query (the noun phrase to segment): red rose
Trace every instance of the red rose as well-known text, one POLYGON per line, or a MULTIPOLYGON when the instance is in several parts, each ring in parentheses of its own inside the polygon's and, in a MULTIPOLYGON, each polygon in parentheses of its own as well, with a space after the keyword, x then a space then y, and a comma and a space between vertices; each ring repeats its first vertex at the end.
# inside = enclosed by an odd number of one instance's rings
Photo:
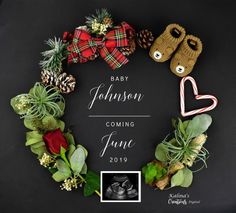
POLYGON ((60 129, 55 129, 57 130, 47 132, 43 137, 43 139, 49 152, 53 154, 60 154, 60 150, 62 146, 64 148, 66 149, 68 148, 68 144, 63 134, 60 129))

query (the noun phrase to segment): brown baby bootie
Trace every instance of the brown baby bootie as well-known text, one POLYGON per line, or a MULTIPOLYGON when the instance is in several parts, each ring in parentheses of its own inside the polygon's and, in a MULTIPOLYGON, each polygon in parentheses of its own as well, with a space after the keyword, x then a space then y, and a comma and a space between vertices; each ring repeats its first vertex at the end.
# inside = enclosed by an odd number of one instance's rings
POLYGON ((174 56, 172 57, 170 65, 171 71, 178 76, 181 77, 188 75, 192 70, 196 62, 198 57, 202 51, 202 43, 200 39, 192 35, 187 35, 184 39, 174 56))
POLYGON ((149 54, 151 58, 157 62, 164 62, 168 60, 176 49, 177 49, 178 45, 182 42, 184 38, 186 33, 184 28, 177 24, 171 24, 167 26, 165 30, 154 42, 151 47, 149 54))

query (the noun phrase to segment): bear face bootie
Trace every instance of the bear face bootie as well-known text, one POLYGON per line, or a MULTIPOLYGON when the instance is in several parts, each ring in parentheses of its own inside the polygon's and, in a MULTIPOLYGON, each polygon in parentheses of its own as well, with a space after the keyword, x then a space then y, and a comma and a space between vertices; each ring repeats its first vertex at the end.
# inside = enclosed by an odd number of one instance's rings
POLYGON ((174 56, 172 57, 170 65, 170 68, 173 73, 178 76, 181 77, 188 75, 192 70, 196 62, 198 57, 202 51, 202 43, 200 39, 192 35, 187 35, 184 39, 184 40, 180 45, 180 46, 174 56))
POLYGON ((176 49, 177 49, 178 45, 182 42, 186 34, 184 28, 177 24, 171 24, 167 26, 165 30, 154 42, 151 47, 149 54, 151 58, 157 62, 164 62, 168 60, 176 49))

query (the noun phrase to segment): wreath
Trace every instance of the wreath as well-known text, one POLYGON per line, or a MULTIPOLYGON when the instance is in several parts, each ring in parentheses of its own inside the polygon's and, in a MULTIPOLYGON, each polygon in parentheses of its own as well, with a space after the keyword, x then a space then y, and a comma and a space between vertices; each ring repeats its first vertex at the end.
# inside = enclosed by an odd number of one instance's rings
MULTIPOLYGON (((85 25, 76 28, 73 34, 69 32, 64 32, 62 38, 47 39, 46 43, 50 48, 42 53, 43 59, 39 64, 42 70, 41 75, 41 82, 36 82, 28 93, 21 94, 11 99, 11 105, 16 113, 23 119, 25 127, 30 130, 26 134, 26 141, 25 145, 29 147, 34 154, 36 154, 40 164, 50 172, 54 180, 61 183, 60 189, 70 191, 82 186, 84 196, 89 196, 95 193, 100 196, 100 179, 99 175, 89 169, 85 159, 88 157, 88 151, 83 145, 76 143, 71 131, 65 129, 65 124, 61 119, 64 113, 65 107, 65 101, 63 95, 68 94, 75 90, 76 79, 71 75, 64 72, 66 64, 77 63, 84 63, 95 60, 99 55, 113 70, 120 67, 128 62, 127 56, 134 52, 137 44, 142 48, 147 49, 151 46, 150 55, 154 50, 154 60, 158 60, 163 53, 155 49, 156 42, 152 34, 149 30, 143 30, 137 33, 126 21, 114 26, 112 17, 106 9, 96 10, 96 14, 86 17, 85 25)), ((207 138, 206 131, 211 124, 212 120, 210 116, 206 114, 196 115, 192 120, 183 121, 179 118, 172 121, 174 129, 173 133, 169 134, 161 143, 157 145, 155 152, 156 159, 150 162, 141 169, 146 183, 162 190, 168 186, 179 186, 186 187, 190 186, 193 178, 191 167, 198 162, 202 162, 204 168, 209 152, 203 146, 207 138)), ((182 94, 181 105, 181 111, 183 116, 187 116, 213 109, 216 105, 185 114, 184 103, 184 98, 182 94)), ((184 81, 190 80, 194 88, 194 93, 197 99, 210 98, 198 95, 195 88, 196 86, 194 80, 190 77, 186 77, 182 79, 182 91, 184 81)))

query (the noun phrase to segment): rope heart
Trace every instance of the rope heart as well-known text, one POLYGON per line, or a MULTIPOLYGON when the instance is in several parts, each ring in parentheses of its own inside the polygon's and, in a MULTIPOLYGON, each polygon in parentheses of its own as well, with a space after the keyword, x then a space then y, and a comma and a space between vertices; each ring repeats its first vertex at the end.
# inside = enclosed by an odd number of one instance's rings
POLYGON ((213 110, 217 105, 218 101, 216 97, 212 95, 199 95, 198 93, 198 89, 196 83, 196 82, 192 77, 188 76, 187 76, 183 78, 182 79, 180 83, 180 102, 181 114, 183 117, 190 116, 192 115, 201 113, 213 110), (212 105, 198 109, 187 112, 185 110, 185 92, 184 94, 185 88, 185 83, 186 81, 190 81, 192 85, 194 96, 195 94, 195 99, 198 100, 206 99, 210 99, 213 101, 212 105))

